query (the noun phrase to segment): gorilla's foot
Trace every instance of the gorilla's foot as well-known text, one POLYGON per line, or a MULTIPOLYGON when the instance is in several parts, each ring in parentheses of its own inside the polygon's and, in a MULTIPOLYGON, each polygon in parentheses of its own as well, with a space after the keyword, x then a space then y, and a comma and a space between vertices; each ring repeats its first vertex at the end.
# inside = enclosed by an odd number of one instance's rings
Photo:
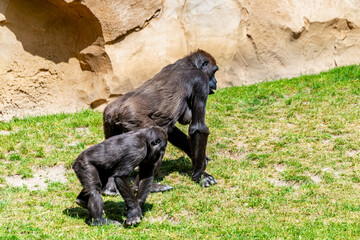
POLYGON ((105 186, 107 187, 103 188, 101 194, 105 196, 115 196, 120 195, 119 191, 118 190, 115 186, 113 187, 109 187, 105 186))
POLYGON ((174 188, 168 185, 165 185, 157 183, 153 183, 150 190, 151 193, 158 192, 162 192, 167 191, 172 189, 174 188))
POLYGON ((87 206, 88 202, 79 198, 76 199, 76 204, 83 208, 87 209, 87 206))
POLYGON ((115 196, 120 195, 120 194, 116 186, 114 177, 109 177, 108 181, 105 187, 102 189, 101 194, 107 196, 115 196))
POLYGON ((138 206, 132 209, 129 209, 127 214, 127 218, 126 223, 125 221, 126 226, 131 226, 136 225, 140 223, 143 216, 142 215, 142 211, 140 207, 141 206, 138 206))
MULTIPOLYGON (((172 189, 174 188, 168 185, 165 185, 157 183, 153 183, 150 190, 151 193, 160 192, 164 192, 172 189)), ((135 185, 131 188, 136 192, 138 191, 138 185, 135 185)))
POLYGON ((133 218, 129 218, 126 220, 126 224, 127 226, 131 226, 139 224, 141 222, 141 218, 139 217, 135 217, 133 218))
POLYGON ((108 219, 109 218, 100 218, 98 219, 89 219, 87 223, 91 226, 95 226, 108 225, 121 225, 121 223, 117 221, 108 219))

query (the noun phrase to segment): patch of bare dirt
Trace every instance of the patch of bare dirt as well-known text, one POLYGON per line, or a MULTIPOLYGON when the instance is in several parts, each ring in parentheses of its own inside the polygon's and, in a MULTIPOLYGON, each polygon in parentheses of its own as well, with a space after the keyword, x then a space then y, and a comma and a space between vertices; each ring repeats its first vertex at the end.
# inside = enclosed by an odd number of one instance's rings
POLYGON ((321 176, 316 175, 312 174, 308 174, 308 175, 312 181, 318 184, 322 182, 322 180, 321 176))
POLYGON ((351 150, 353 151, 348 151, 347 150, 346 155, 350 157, 355 157, 359 156, 360 152, 360 151, 356 150, 351 150))
POLYGON ((67 181, 67 179, 65 175, 66 174, 66 170, 64 166, 62 165, 58 165, 53 167, 52 167, 35 171, 34 176, 33 178, 27 178, 23 179, 21 175, 17 175, 5 177, 6 182, 9 186, 16 187, 22 187, 24 184, 30 190, 46 190, 49 182, 61 182, 63 183, 67 181))
POLYGON ((277 187, 287 187, 291 186, 295 188, 296 189, 300 188, 298 184, 286 181, 275 178, 269 178, 268 181, 273 185, 277 187))
POLYGON ((286 166, 281 164, 278 164, 274 166, 275 170, 278 172, 284 172, 286 168, 286 166))
POLYGON ((1 130, 0 133, 0 135, 9 135, 12 133, 9 131, 5 130, 1 130))

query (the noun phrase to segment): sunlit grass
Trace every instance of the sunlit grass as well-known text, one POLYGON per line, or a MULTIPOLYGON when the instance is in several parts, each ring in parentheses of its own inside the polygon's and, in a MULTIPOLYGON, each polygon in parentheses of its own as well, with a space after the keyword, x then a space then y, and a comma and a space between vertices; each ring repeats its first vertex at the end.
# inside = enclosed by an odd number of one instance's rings
MULTIPOLYGON (((47 239, 153 239, 298 239, 357 239, 360 235, 360 201, 358 195, 360 188, 360 66, 348 66, 315 75, 245 86, 221 89, 208 98, 206 122, 210 130, 207 153, 212 160, 206 169, 219 181, 217 185, 205 189, 191 182, 191 162, 183 153, 169 145, 161 171, 156 180, 175 187, 172 191, 150 195, 146 203, 144 218, 139 226, 128 229, 114 226, 90 227, 84 223, 88 212, 76 206, 75 199, 81 187, 70 166, 79 153, 88 147, 103 140, 102 113, 88 110, 73 114, 61 114, 14 120, 0 124, 0 164, 0 239, 47 239), (18 174, 30 179, 38 169, 59 165, 63 164, 68 168, 67 183, 50 182, 47 190, 30 191, 26 187, 16 188, 9 186, 5 180, 6 176, 18 174)), ((108 217, 121 221, 125 219, 125 207, 121 197, 105 197, 105 211, 108 217)))

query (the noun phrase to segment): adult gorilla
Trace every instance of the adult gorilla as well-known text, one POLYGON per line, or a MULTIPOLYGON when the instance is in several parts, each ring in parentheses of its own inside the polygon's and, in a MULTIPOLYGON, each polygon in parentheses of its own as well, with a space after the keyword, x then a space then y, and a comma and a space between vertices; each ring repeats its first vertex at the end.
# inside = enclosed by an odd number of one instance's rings
MULTIPOLYGON (((105 138, 141 128, 151 126, 158 126, 164 129, 168 134, 168 138, 171 143, 182 150, 191 158, 193 169, 192 179, 205 188, 218 182, 205 171, 208 159, 206 155, 206 148, 209 131, 205 123, 205 112, 207 98, 209 94, 213 94, 216 89, 216 80, 214 75, 218 68, 215 59, 208 53, 202 50, 197 51, 165 67, 151 79, 147 81, 140 87, 128 93, 111 103, 105 108, 103 116, 105 138), (189 129, 189 137, 174 125, 178 122, 182 124, 190 124, 189 129)), ((114 195, 119 194, 113 179, 109 179, 108 183, 101 193, 107 195, 114 195)), ((170 186, 157 184, 153 184, 151 192, 161 191, 165 191, 171 188, 170 186)), ((161 159, 156 165, 156 171, 160 167, 161 159)))

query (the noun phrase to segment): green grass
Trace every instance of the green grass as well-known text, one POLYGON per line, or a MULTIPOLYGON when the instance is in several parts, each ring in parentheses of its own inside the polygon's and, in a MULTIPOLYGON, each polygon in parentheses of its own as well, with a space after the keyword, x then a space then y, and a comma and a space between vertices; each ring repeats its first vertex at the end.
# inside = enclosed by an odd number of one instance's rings
MULTIPOLYGON (((212 160, 206 169, 219 181, 217 185, 204 189, 190 180, 191 162, 183 153, 173 147, 169 146, 157 181, 173 186, 175 190, 163 193, 152 194, 148 197, 143 221, 138 227, 126 228, 114 226, 90 227, 84 223, 88 212, 76 206, 75 198, 82 187, 71 169, 72 162, 84 149, 103 140, 101 113, 88 110, 72 114, 61 114, 13 120, 7 123, 0 121, 0 131, 8 131, 9 135, 0 135, 0 239, 184 239, 359 239, 360 232, 360 66, 348 66, 315 75, 245 86, 221 89, 208 98, 206 122, 210 130, 207 153, 212 160), (22 174, 24 178, 31 178, 38 169, 49 167, 62 163, 68 168, 67 183, 51 182, 46 190, 29 191, 26 187, 17 188, 8 186, 4 178, 9 175, 22 174)), ((105 197, 105 211, 108 217, 119 220, 125 220, 125 207, 121 197, 105 197)))

